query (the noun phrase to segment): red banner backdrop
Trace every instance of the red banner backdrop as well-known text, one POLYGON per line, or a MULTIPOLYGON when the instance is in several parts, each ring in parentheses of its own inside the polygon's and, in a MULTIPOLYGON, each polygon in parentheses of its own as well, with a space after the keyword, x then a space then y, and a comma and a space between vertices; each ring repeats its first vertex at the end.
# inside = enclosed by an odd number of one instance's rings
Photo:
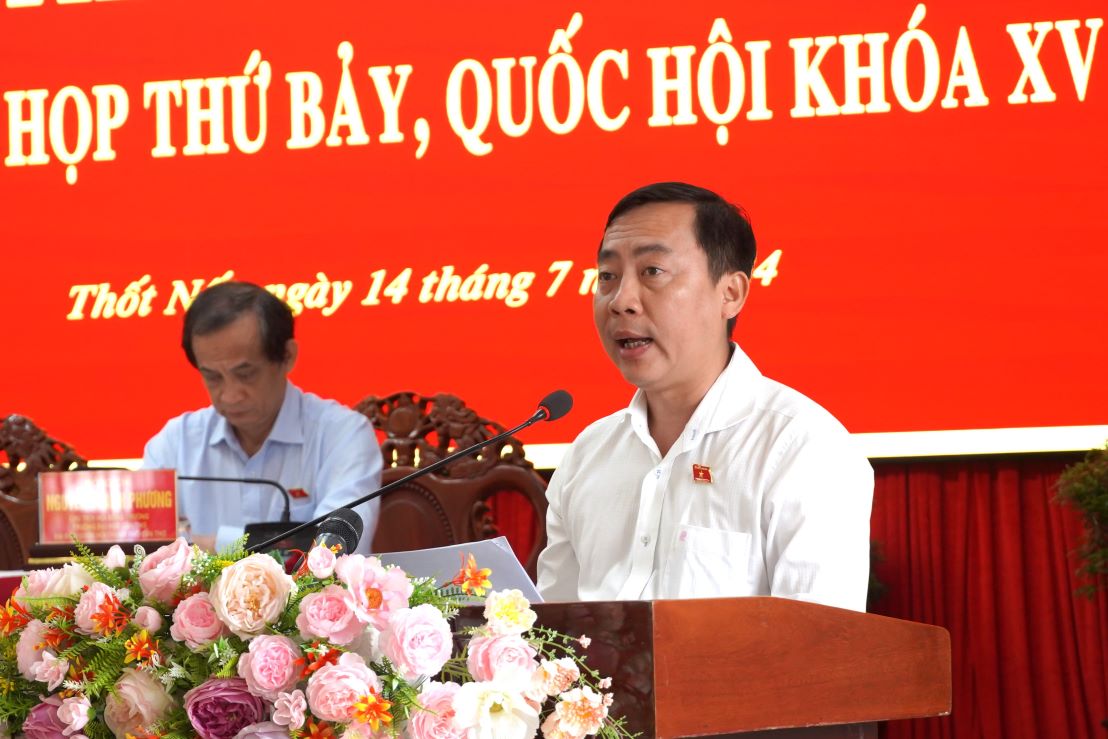
POLYGON ((422 4, 5 0, 0 12, 0 88, 4 95, 0 193, 5 284, 0 296, 6 343, 0 412, 21 412, 92 457, 134 457, 166 418, 207 401, 177 345, 182 313, 193 290, 228 273, 270 286, 300 310, 301 360, 292 377, 304 388, 348 402, 401 389, 458 393, 485 416, 511 423, 554 387, 570 389, 578 406, 566 421, 528 432, 529 442, 568 442, 587 422, 624 404, 630 393, 597 346, 590 318, 589 274, 608 208, 625 192, 646 182, 677 178, 711 187, 749 209, 760 241, 760 273, 735 335, 765 371, 818 399, 856 432, 1105 423, 1108 389, 1104 381, 1108 217, 1108 86, 1100 52, 1103 3, 1082 0, 988 3, 771 3, 610 4, 584 9, 564 3, 422 4))

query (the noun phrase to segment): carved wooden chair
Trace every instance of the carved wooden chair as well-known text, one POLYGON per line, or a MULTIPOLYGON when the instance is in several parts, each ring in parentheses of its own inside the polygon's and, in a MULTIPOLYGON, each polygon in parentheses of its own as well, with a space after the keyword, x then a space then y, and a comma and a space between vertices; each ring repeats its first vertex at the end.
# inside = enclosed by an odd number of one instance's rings
POLYGON ((23 569, 31 548, 38 540, 38 495, 37 476, 40 472, 68 470, 87 467, 87 461, 68 445, 50 437, 31 420, 22 416, 13 414, 0 421, 0 570, 23 569))
MULTIPOLYGON (((545 544, 546 484, 524 455, 523 446, 511 436, 473 456, 467 457, 388 493, 382 498, 380 518, 372 547, 377 552, 400 551, 441 546, 493 538, 504 532, 530 575, 534 579, 538 556, 545 544)), ((383 397, 367 396, 354 409, 366 415, 379 433, 384 459, 383 485, 391 482, 457 451, 503 432, 505 427, 479 416, 456 396, 444 394, 425 397, 406 391, 383 397)))

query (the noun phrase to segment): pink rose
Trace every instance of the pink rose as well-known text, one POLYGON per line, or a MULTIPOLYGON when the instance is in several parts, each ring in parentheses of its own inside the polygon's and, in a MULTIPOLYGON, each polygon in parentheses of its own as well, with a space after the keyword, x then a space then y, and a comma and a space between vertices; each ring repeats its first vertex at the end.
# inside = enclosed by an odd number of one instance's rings
POLYGON ((23 678, 29 681, 35 681, 35 668, 42 659, 42 655, 45 650, 43 642, 48 626, 40 620, 34 619, 29 622, 21 632, 16 645, 16 655, 17 667, 23 678))
POLYGON ((381 633, 380 648, 406 680, 414 680, 422 676, 438 673, 450 657, 453 645, 449 624, 437 608, 429 604, 422 604, 414 608, 395 611, 390 615, 387 628, 381 633))
POLYGON ((58 708, 62 702, 59 696, 49 696, 40 703, 32 708, 22 725, 23 736, 27 739, 64 739, 66 726, 58 717, 58 708))
POLYGON ((127 734, 138 735, 143 729, 148 730, 156 722, 162 719, 174 706, 174 702, 157 679, 142 671, 132 668, 126 668, 123 672, 114 689, 106 698, 104 716, 105 722, 118 739, 124 739, 127 734))
POLYGON ((353 595, 357 616, 365 623, 371 623, 379 629, 386 629, 390 612, 408 607, 408 600, 412 592, 412 586, 406 574, 398 568, 384 568, 376 557, 355 554, 338 557, 335 567, 335 574, 353 595))
POLYGON ((191 649, 196 650, 205 645, 215 641, 228 633, 226 626, 219 620, 208 593, 201 592, 184 599, 178 605, 173 614, 173 623, 170 629, 170 635, 176 641, 183 642, 191 649))
POLYGON ((24 579, 23 594, 30 597, 67 597, 78 594, 84 587, 93 583, 95 579, 81 565, 74 563, 68 563, 60 569, 51 568, 44 570, 31 571, 24 579))
POLYGON ((323 638, 339 645, 349 645, 366 626, 358 619, 354 609, 354 599, 349 591, 338 585, 329 585, 318 592, 306 596, 300 603, 296 624, 303 639, 309 640, 313 637, 323 638))
POLYGON ((262 635, 250 640, 248 651, 240 656, 238 664, 238 675, 246 680, 249 691, 270 701, 276 700, 278 694, 292 689, 299 680, 300 668, 294 663, 303 656, 297 644, 287 637, 278 635, 262 635))
POLYGON ((408 723, 408 734, 411 739, 462 739, 466 735, 454 726, 454 717, 453 700, 461 685, 454 683, 441 683, 434 681, 428 681, 423 684, 419 697, 419 702, 424 710, 415 711, 408 723))
POLYGON ((57 571, 55 567, 46 569, 36 570, 29 572, 24 576, 20 586, 16 592, 22 595, 30 597, 40 597, 45 589, 47 584, 57 571))
POLYGON ((67 726, 62 733, 68 737, 80 732, 86 725, 92 712, 90 700, 83 693, 76 696, 64 699, 58 709, 57 714, 59 721, 67 726))
POLYGON ((126 568, 126 556, 119 545, 112 545, 103 559, 104 566, 110 569, 126 568))
POLYGON ((315 578, 323 579, 329 577, 333 574, 336 562, 336 555, 330 548, 323 546, 315 546, 310 551, 307 558, 307 565, 309 570, 315 578))
POLYGON ((381 684, 377 675, 368 667, 360 656, 350 653, 340 655, 336 663, 325 665, 312 676, 307 685, 307 700, 312 712, 316 717, 328 721, 349 722, 353 717, 355 703, 360 697, 368 695, 371 690, 380 692, 381 684))
POLYGON ((116 591, 105 583, 93 582, 81 596, 75 608, 74 619, 77 632, 87 635, 96 634, 96 627, 92 619, 93 614, 99 611, 101 605, 107 602, 112 603, 114 608, 118 608, 120 604, 116 591))
POLYGON ((271 721, 252 724, 241 729, 235 736, 234 739, 289 739, 290 734, 286 728, 271 721))
POLYGON ((519 636, 514 634, 496 636, 478 636, 470 639, 467 666, 471 674, 477 681, 490 681, 497 678, 504 678, 514 681, 516 675, 524 686, 529 686, 532 675, 537 667, 535 650, 519 636))
POLYGON ((193 557, 193 550, 184 538, 179 537, 172 543, 162 547, 143 559, 139 567, 139 584, 144 595, 150 599, 170 604, 180 584, 182 576, 190 571, 193 557))
POLYGON ((224 569, 212 586, 210 593, 211 602, 220 620, 241 638, 246 639, 260 633, 279 618, 296 588, 292 578, 285 573, 283 567, 271 556, 264 554, 253 554, 224 569))
POLYGON ((297 689, 287 693, 283 692, 278 694, 274 702, 272 720, 279 725, 286 726, 294 730, 299 729, 305 724, 305 713, 307 709, 307 703, 303 690, 297 689))
POLYGON ((159 612, 150 606, 140 606, 135 612, 133 619, 134 623, 141 629, 145 630, 152 635, 159 631, 164 624, 164 620, 159 612))
POLYGON ((46 683, 48 690, 53 691, 65 680, 69 667, 69 661, 57 658, 51 650, 45 650, 41 656, 41 660, 34 664, 34 674, 37 681, 46 683))

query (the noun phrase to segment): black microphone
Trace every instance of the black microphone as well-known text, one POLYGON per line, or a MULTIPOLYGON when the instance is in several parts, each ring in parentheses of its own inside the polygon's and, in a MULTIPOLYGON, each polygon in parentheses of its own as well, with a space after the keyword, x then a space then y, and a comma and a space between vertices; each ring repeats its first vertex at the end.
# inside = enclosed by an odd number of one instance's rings
POLYGON ((545 415, 541 420, 552 421, 560 419, 568 413, 572 408, 573 402, 572 397, 566 390, 556 390, 545 397, 540 401, 537 413, 544 411, 545 415))
MULTIPOLYGON (((354 501, 348 503, 335 510, 351 509, 383 495, 409 482, 439 469, 463 457, 471 455, 540 421, 551 421, 559 419, 568 413, 572 407, 572 396, 564 390, 557 390, 544 397, 535 413, 526 421, 517 426, 448 456, 426 467, 418 469, 406 476, 384 486, 354 501)), ((329 512, 310 521, 295 526, 284 532, 258 544, 247 545, 246 551, 251 553, 260 551, 277 543, 309 527, 314 526, 332 516, 334 512, 329 512)))
POLYGON ((281 523, 287 523, 290 519, 290 496, 286 488, 275 480, 258 478, 241 478, 206 476, 195 476, 177 475, 177 480, 255 484, 268 485, 274 487, 280 492, 283 497, 283 508, 281 516, 281 523))
POLYGON ((322 546, 329 547, 337 544, 340 548, 340 553, 350 553, 355 551, 363 532, 364 522, 360 515, 349 509, 341 508, 336 510, 325 519, 318 527, 313 546, 322 546))

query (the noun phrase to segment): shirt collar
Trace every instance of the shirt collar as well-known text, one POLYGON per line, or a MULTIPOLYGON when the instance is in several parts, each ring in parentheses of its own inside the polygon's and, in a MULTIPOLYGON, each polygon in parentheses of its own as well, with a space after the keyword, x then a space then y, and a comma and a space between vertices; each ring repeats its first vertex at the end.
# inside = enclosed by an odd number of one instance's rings
MULTIPOLYGON (((291 383, 287 382, 283 401, 277 417, 265 443, 274 442, 293 444, 302 444, 304 440, 301 410, 301 402, 302 392, 291 383)), ((234 448, 241 448, 229 423, 223 416, 215 413, 215 422, 209 441, 211 447, 225 442, 234 448)))
MULTIPOLYGON (((695 410, 686 428, 686 442, 696 442, 702 435, 721 430, 737 423, 750 414, 755 406, 757 383, 763 376, 754 363, 737 344, 731 342, 732 354, 728 363, 695 410)), ((639 388, 624 413, 638 435, 644 439, 649 438, 646 394, 639 388)))

